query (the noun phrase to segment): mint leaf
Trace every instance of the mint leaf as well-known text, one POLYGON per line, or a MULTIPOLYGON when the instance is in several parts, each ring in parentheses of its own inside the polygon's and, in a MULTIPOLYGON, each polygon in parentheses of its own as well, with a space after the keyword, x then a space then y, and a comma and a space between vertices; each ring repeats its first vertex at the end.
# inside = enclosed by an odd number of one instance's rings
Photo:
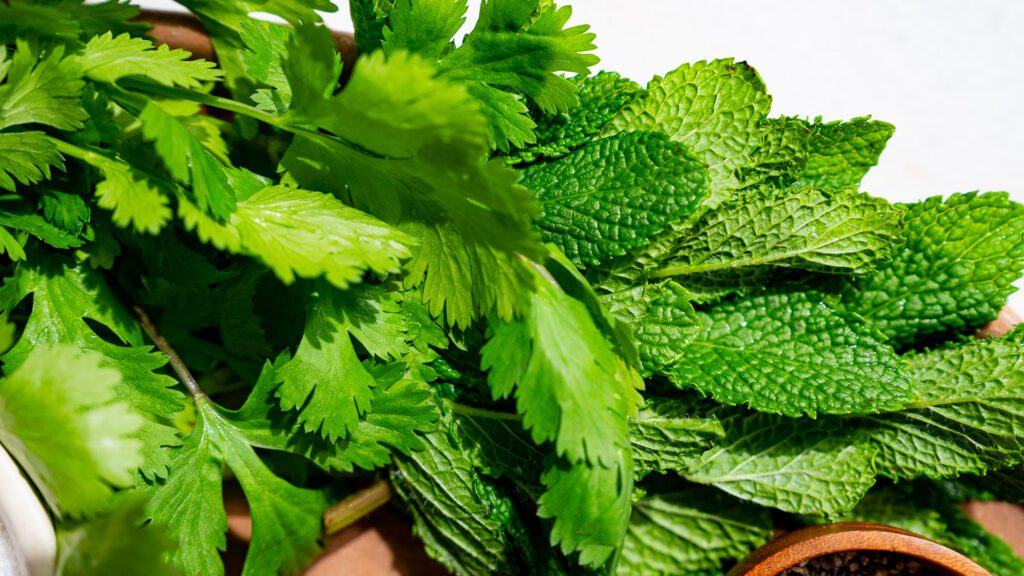
POLYGON ((896 348, 907 348, 956 333, 967 333, 996 318, 1014 288, 1012 284, 1024 267, 1024 206, 1011 201, 1005 193, 968 193, 951 195, 947 200, 936 196, 909 206, 905 217, 906 241, 890 263, 845 292, 843 304, 845 308, 864 317, 890 339, 896 348))
POLYGON ((1024 461, 1024 440, 1019 431, 1024 422, 1024 368, 1020 362, 1023 331, 1019 329, 999 339, 978 339, 911 356, 907 372, 918 388, 920 396, 902 410, 869 418, 872 440, 880 447, 876 462, 880 473, 895 479, 911 479, 919 476, 938 477, 954 477, 964 473, 984 474, 988 470, 1011 466, 1024 461))
POLYGON ((683 65, 663 77, 657 76, 647 85, 647 97, 626 107, 610 126, 610 130, 658 130, 681 142, 708 167, 710 190, 705 206, 713 209, 730 197, 740 184, 736 176, 737 169, 750 163, 751 155, 765 137, 766 130, 763 123, 772 102, 765 90, 765 86, 755 70, 745 63, 724 59, 683 65))
POLYGON ((811 134, 811 125, 803 119, 792 117, 780 117, 766 119, 764 123, 767 130, 764 139, 751 153, 749 164, 738 169, 737 175, 743 186, 742 191, 747 192, 759 190, 771 190, 785 188, 791 185, 806 166, 809 153, 808 148, 808 141, 811 134))
POLYGON ((630 437, 636 475, 642 477, 650 472, 666 473, 670 471, 687 472, 700 456, 716 441, 724 437, 725 433, 717 418, 695 414, 692 406, 687 402, 662 398, 653 398, 639 411, 631 426, 630 437))
POLYGON ((564 456, 571 462, 588 462, 609 467, 621 460, 619 449, 628 446, 627 418, 634 414, 641 397, 635 389, 643 383, 615 353, 590 316, 585 305, 567 295, 539 276, 527 318, 509 323, 496 322, 490 339, 481 350, 481 367, 489 372, 488 381, 494 398, 505 398, 515 392, 517 410, 523 417, 523 423, 537 443, 553 441, 560 456, 564 456))
POLYGON ((712 488, 693 485, 686 485, 670 490, 660 490, 635 501, 618 570, 619 574, 713 573, 721 570, 722 561, 742 558, 752 550, 767 542, 771 535, 772 521, 767 509, 740 501, 712 488))
POLYGON ((713 486, 741 499, 793 513, 833 516, 851 510, 875 481, 875 471, 872 462, 877 449, 870 443, 866 434, 836 419, 797 419, 750 412, 738 409, 711 411, 720 421, 727 435, 701 457, 695 468, 684 476, 690 481, 713 486))
POLYGON ((171 50, 166 44, 154 49, 152 42, 143 38, 132 37, 128 34, 121 34, 115 37, 110 31, 90 39, 79 58, 79 62, 86 78, 100 82, 113 83, 127 76, 142 76, 168 86, 180 86, 186 88, 198 88, 202 83, 219 80, 223 72, 216 69, 214 63, 203 60, 189 60, 190 52, 178 49, 171 50))
POLYGON ((655 278, 674 277, 686 287, 692 282, 695 291, 708 292, 748 288, 760 285, 767 279, 766 275, 780 269, 795 269, 836 273, 865 274, 892 257, 900 242, 902 210, 881 199, 849 189, 827 190, 805 187, 790 191, 773 191, 744 197, 707 214, 695 224, 692 231, 677 241, 666 261, 649 274, 655 278))
POLYGON ((827 123, 816 122, 810 125, 810 134, 807 141, 807 156, 803 169, 797 178, 798 182, 815 186, 839 187, 850 186, 857 186, 869 169, 875 165, 888 140, 893 135, 895 128, 890 124, 863 117, 843 122, 839 121, 827 123))
POLYGON ((761 295, 723 303, 699 314, 701 330, 672 370, 671 379, 680 388, 693 388, 725 405, 745 404, 757 410, 794 417, 802 415, 868 413, 898 408, 914 398, 914 389, 903 370, 903 362, 877 335, 870 326, 848 318, 812 293, 793 292, 761 295))
POLYGON ((655 284, 643 284, 602 295, 601 300, 608 308, 609 312, 622 319, 630 326, 644 368, 654 373, 666 374, 687 352, 687 346, 700 332, 701 322, 691 303, 690 292, 670 280, 655 284))
POLYGON ((537 141, 508 155, 505 160, 514 164, 533 162, 541 158, 555 159, 565 155, 577 148, 596 139, 601 131, 615 116, 625 106, 642 98, 645 92, 639 85, 613 72, 602 71, 592 76, 578 75, 569 79, 579 88, 579 102, 564 111, 535 114, 537 141))
POLYGON ((16 182, 26 186, 50 179, 52 166, 64 171, 64 165, 62 157, 42 132, 30 131, 28 132, 0 133, 0 188, 11 191, 16 190, 16 182))
POLYGON ((66 514, 76 518, 93 514, 107 507, 114 488, 131 486, 136 468, 142 465, 141 442, 134 437, 143 423, 143 418, 116 395, 122 376, 116 369, 103 366, 104 357, 95 352, 75 350, 72 346, 35 347, 16 368, 0 381, 0 442, 26 472, 52 513, 59 518, 66 514))
POLYGON ((6 50, 0 52, 0 82, 6 77, 6 83, 0 86, 0 129, 27 124, 42 124, 61 130, 75 130, 81 127, 86 115, 78 103, 84 84, 81 78, 81 69, 73 58, 65 57, 65 47, 59 43, 45 51, 22 40, 18 40, 16 49, 10 61, 5 61, 6 50))
POLYGON ((664 134, 651 132, 628 132, 595 141, 561 158, 527 167, 520 184, 535 192, 541 210, 536 221, 544 240, 555 244, 576 264, 595 265, 644 245, 648 239, 695 210, 706 194, 706 176, 700 162, 688 154, 684 147, 671 141, 664 134))

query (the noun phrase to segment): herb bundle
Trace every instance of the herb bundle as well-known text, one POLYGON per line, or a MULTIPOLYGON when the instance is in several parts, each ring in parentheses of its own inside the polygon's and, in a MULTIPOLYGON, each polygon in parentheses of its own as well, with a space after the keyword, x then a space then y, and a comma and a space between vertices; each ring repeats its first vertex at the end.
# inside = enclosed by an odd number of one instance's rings
POLYGON ((387 479, 430 554, 458 574, 715 574, 768 539, 774 526, 851 519, 882 521, 955 546, 997 574, 1024 573, 1024 563, 954 505, 966 496, 1020 500, 1024 439, 1024 330, 981 341, 969 337, 998 314, 1024 266, 1024 209, 1002 193, 967 193, 896 206, 857 189, 894 131, 892 125, 866 118, 835 122, 770 116, 771 99, 754 68, 731 59, 685 64, 643 87, 612 72, 594 72, 593 33, 568 23, 571 10, 543 0, 487 0, 472 31, 456 42, 467 8, 464 0, 352 0, 359 60, 344 74, 330 34, 314 11, 334 9, 326 0, 180 0, 207 24, 219 66, 150 42, 128 4, 12 0, 0 4, 0 217, 3 378, 0 382, 0 442, 28 476, 59 527, 62 574, 222 574, 226 524, 222 484, 238 482, 254 519, 245 574, 299 573, 320 551, 324 508, 374 479, 387 479), (255 10, 280 16, 288 26, 252 19, 255 10))

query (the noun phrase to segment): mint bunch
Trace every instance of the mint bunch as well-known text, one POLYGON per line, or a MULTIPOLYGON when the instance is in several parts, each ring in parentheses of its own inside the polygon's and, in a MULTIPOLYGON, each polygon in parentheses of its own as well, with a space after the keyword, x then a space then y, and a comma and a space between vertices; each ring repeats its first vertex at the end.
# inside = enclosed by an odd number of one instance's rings
POLYGON ((254 524, 244 574, 298 574, 322 550, 324 510, 374 481, 387 480, 430 555, 458 574, 719 574, 770 537, 773 527, 851 519, 880 521, 917 531, 959 549, 998 575, 1023 572, 1024 560, 964 516, 955 503, 967 497, 1020 500, 1024 448, 1024 329, 983 341, 970 336, 999 313, 1024 267, 1024 209, 1002 193, 967 193, 896 206, 857 188, 893 133, 893 126, 867 117, 837 122, 770 116, 771 98, 753 67, 727 59, 683 65, 643 86, 610 72, 595 72, 594 34, 569 22, 571 9, 540 0, 489 0, 469 34, 453 40, 466 18, 465 0, 351 1, 359 60, 346 71, 316 11, 334 9, 324 0, 181 0, 209 29, 219 64, 150 42, 128 4, 14 0, 0 5, 0 312, 0 441, 34 485, 59 528, 61 573, 223 574, 226 524, 224 484, 240 485, 254 524), (289 26, 252 19, 252 10, 279 15, 289 26))

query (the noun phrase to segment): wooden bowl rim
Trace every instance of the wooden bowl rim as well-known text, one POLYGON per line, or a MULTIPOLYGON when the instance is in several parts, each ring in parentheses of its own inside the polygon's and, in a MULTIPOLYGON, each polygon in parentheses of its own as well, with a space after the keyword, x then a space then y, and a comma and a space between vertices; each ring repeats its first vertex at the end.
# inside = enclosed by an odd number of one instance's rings
POLYGON ((774 576, 806 560, 834 553, 860 550, 899 553, 919 560, 930 567, 942 570, 952 576, 992 576, 989 572, 965 556, 945 546, 914 533, 887 525, 861 522, 845 522, 833 524, 806 527, 786 534, 771 541, 748 556, 729 572, 727 576, 774 576))

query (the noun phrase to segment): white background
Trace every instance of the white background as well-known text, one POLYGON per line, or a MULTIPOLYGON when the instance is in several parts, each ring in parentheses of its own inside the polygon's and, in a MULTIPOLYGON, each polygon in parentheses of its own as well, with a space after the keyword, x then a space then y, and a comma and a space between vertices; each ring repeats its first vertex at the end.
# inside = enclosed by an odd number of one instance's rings
MULTIPOLYGON (((1005 190, 1024 203, 1024 2, 1013 0, 638 0, 562 0, 574 6, 573 22, 590 24, 597 37, 599 68, 614 70, 643 84, 653 75, 668 72, 683 62, 724 57, 746 60, 758 69, 774 98, 773 113, 839 119, 868 115, 893 123, 897 129, 881 159, 862 184, 866 191, 897 201, 910 201, 933 195, 972 190, 1005 190)), ((329 25, 338 30, 353 29, 343 0, 337 13, 324 15, 329 25)), ((172 8, 170 0, 142 0, 144 6, 172 8)), ((1024 310, 1023 293, 1015 298, 1017 310, 1024 310)), ((471 22, 480 0, 470 0, 471 22)))

